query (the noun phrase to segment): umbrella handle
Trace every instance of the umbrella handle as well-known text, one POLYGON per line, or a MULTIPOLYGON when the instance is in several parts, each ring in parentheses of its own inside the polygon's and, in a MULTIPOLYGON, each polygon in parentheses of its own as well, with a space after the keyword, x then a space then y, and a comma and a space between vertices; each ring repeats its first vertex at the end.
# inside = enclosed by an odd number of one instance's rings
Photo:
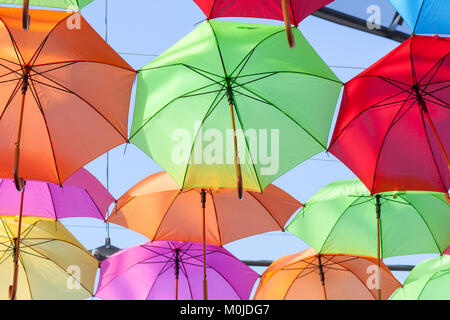
POLYGON ((27 31, 29 29, 30 23, 29 6, 29 0, 24 0, 23 3, 23 15, 22 19, 23 29, 27 31))
POLYGON ((291 21, 289 9, 289 4, 288 6, 287 0, 281 0, 282 4, 283 17, 284 19, 287 37, 289 45, 291 49, 295 48, 295 39, 293 34, 291 21))
POLYGON ((20 148, 17 144, 16 146, 15 153, 14 168, 13 172, 14 176, 14 181, 17 191, 22 192, 24 188, 24 183, 25 185, 24 179, 20 177, 19 173, 20 153, 20 148))

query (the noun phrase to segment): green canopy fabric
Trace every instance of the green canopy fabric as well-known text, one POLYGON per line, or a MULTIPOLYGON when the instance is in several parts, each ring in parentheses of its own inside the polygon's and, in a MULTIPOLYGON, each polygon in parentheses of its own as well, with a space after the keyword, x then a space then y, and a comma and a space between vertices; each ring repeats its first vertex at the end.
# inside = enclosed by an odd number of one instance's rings
MULTIPOLYGON (((82 9, 90 3, 95 0, 30 0, 30 6, 34 6, 49 7, 55 8, 70 9, 75 10, 82 9)), ((0 0, 0 4, 13 4, 22 5, 24 0, 0 0)))
MULTIPOLYGON (((321 253, 357 254, 377 257, 377 229, 376 196, 371 196, 367 188, 358 180, 348 180, 332 183, 323 189, 310 199, 286 229, 299 237, 321 253)), ((450 242, 450 207, 445 198, 445 194, 429 192, 410 191, 408 192, 387 192, 379 195, 381 208, 380 215, 380 234, 381 258, 396 256, 429 253, 443 253, 450 242)))
POLYGON ((309 44, 299 31, 295 29, 296 49, 286 47, 285 30, 283 26, 210 21, 205 22, 159 57, 140 70, 138 77, 137 95, 130 140, 146 153, 171 175, 182 188, 236 188, 237 179, 232 124, 235 118, 238 152, 241 165, 244 190, 261 191, 277 178, 295 166, 326 149, 331 124, 342 85, 340 81, 309 44), (230 99, 233 106, 230 110, 230 99))
POLYGON ((392 295, 391 300, 450 300, 450 256, 445 255, 439 257, 427 260, 416 266, 411 272, 405 282, 403 288, 400 288, 392 295))

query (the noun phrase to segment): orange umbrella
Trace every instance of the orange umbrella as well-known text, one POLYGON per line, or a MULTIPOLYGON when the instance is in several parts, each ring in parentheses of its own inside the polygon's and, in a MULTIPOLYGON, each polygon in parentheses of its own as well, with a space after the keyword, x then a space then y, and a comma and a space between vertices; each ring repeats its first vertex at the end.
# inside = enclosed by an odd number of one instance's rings
MULTIPOLYGON (((115 209, 108 221, 134 230, 146 236, 152 240, 164 240, 198 242, 208 243, 222 246, 227 243, 250 236, 270 231, 283 230, 288 219, 303 205, 281 189, 273 185, 269 185, 262 193, 245 191, 243 200, 237 200, 234 189, 190 189, 180 190, 176 182, 164 171, 153 175, 140 182, 119 199, 115 209)), ((205 291, 206 293, 206 279, 204 279, 205 291)))
MULTIPOLYGON (((378 267, 376 258, 369 257, 334 254, 319 254, 313 249, 309 249, 302 252, 284 257, 274 262, 263 274, 254 299, 259 300, 377 300, 377 274, 378 267)), ((387 300, 395 290, 402 286, 383 263, 381 269, 381 285, 383 289, 382 299, 387 300)))
MULTIPOLYGON (((24 191, 24 179, 49 181, 60 185, 77 170, 110 149, 127 141, 128 112, 132 86, 136 73, 95 31, 79 14, 57 11, 30 10, 31 24, 28 31, 22 29, 22 10, 18 8, 0 8, 0 177, 14 178, 18 191, 24 191)), ((13 299, 17 280, 18 262, 16 258, 11 298, 13 299)), ((21 210, 18 227, 18 235, 21 234, 21 210)), ((15 249, 19 252, 20 238, 15 249)))

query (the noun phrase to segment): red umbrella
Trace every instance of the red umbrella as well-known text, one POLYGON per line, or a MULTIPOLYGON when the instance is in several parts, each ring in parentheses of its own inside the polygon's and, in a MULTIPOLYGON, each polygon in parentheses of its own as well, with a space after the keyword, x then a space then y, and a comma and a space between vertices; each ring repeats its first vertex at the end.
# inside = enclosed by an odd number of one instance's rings
POLYGON ((261 18, 285 21, 286 29, 290 46, 293 48, 295 44, 291 27, 292 23, 296 28, 301 21, 311 14, 335 0, 332 0, 270 0, 193 0, 200 7, 207 17, 207 20, 222 17, 238 17, 261 18))
POLYGON ((450 186, 449 155, 450 147, 450 39, 436 37, 413 36, 378 62, 346 84, 340 112, 329 150, 334 155, 350 168, 360 178, 373 194, 387 191, 402 190, 415 190, 448 192, 450 186))

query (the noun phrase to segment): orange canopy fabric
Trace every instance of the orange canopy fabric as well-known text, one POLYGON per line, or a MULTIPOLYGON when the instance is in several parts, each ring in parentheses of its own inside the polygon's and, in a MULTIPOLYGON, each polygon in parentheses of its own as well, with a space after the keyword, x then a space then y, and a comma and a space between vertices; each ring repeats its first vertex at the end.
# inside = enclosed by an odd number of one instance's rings
MULTIPOLYGON (((202 210, 200 189, 189 189, 181 190, 174 180, 165 172, 161 172, 144 179, 125 194, 118 200, 115 210, 108 221, 136 231, 146 236, 151 240, 167 240, 197 242, 202 242, 202 210)), ((262 194, 257 192, 244 192, 243 200, 238 200, 235 189, 206 189, 206 242, 221 246, 227 243, 250 236, 270 231, 283 230, 288 219, 303 205, 282 190, 273 185, 269 185, 262 194)))
MULTIPOLYGON (((378 296, 376 285, 375 271, 377 267, 377 259, 369 257, 332 254, 326 254, 320 255, 320 264, 318 253, 313 249, 309 249, 302 252, 284 257, 274 262, 263 274, 254 299, 259 300, 325 300, 325 293, 328 300, 376 300, 378 296), (320 268, 322 264, 325 286, 323 290, 320 268)), ((397 281, 388 268, 382 263, 381 272, 381 279, 382 299, 386 301, 401 284, 397 281)))
POLYGON ((136 73, 95 31, 79 14, 56 11, 30 10, 31 22, 29 32, 22 29, 22 10, 17 8, 0 8, 0 177, 12 177, 13 173, 15 142, 18 134, 23 84, 28 83, 25 99, 23 124, 21 132, 20 174, 24 179, 42 180, 60 184, 78 169, 110 149, 127 141, 128 118, 131 90, 136 73))

